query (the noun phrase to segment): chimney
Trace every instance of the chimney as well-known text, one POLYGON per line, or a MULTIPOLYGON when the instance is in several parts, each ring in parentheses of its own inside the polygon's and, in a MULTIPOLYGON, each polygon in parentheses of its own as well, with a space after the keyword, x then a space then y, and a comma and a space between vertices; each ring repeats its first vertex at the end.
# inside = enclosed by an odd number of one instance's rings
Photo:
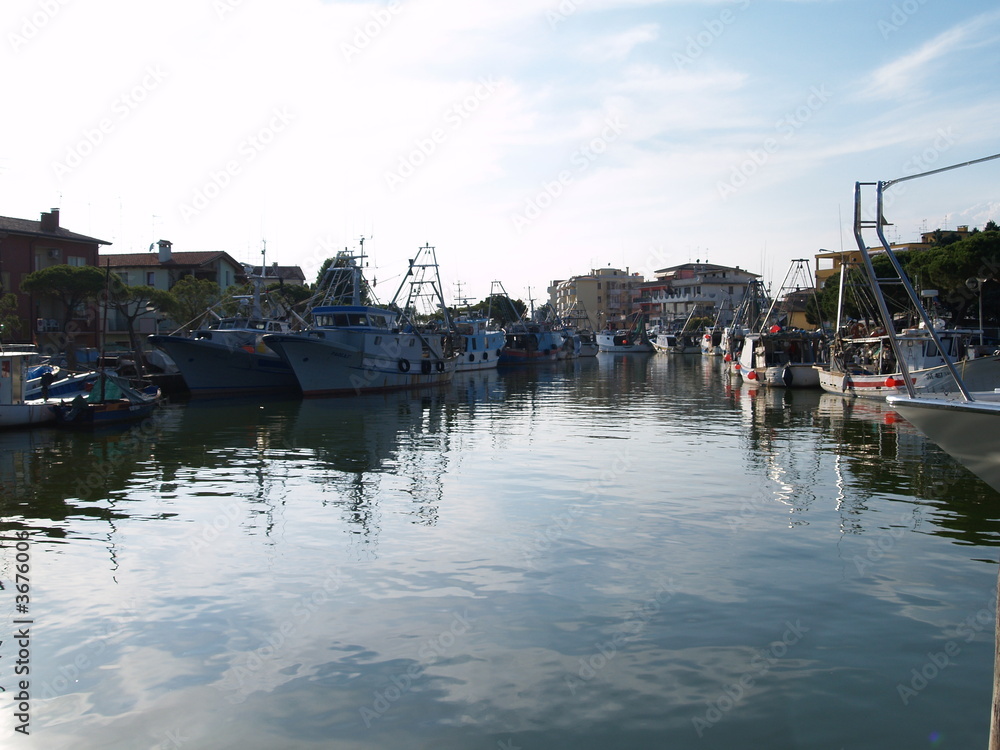
POLYGON ((171 261, 171 251, 172 243, 169 241, 160 239, 157 244, 158 250, 158 260, 160 264, 171 261))
POLYGON ((44 233, 54 234, 59 228, 59 208, 53 208, 48 212, 42 212, 40 218, 40 230, 44 233))

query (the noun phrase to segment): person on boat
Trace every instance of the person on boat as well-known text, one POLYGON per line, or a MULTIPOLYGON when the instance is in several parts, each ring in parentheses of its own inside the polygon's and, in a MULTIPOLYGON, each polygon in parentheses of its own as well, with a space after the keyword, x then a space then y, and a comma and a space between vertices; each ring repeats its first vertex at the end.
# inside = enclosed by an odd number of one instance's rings
POLYGON ((49 388, 56 378, 51 370, 46 370, 41 374, 40 379, 41 396, 43 400, 47 401, 49 397, 49 388))

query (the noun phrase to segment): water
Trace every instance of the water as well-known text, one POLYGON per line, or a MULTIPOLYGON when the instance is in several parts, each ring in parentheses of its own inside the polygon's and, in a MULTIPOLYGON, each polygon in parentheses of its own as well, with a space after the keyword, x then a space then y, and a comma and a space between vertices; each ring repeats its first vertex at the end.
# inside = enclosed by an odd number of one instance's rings
POLYGON ((169 405, 155 420, 131 431, 95 436, 43 430, 0 434, 4 532, 0 678, 0 741, 22 748, 275 748, 770 748, 984 747, 989 730, 999 507, 996 494, 881 405, 806 392, 732 390, 713 361, 668 355, 600 358, 510 372, 469 374, 442 391, 351 399, 253 402, 238 400, 169 405), (30 737, 14 734, 15 619, 30 617, 30 737), (14 612, 15 534, 30 531, 30 606, 27 615, 14 612))

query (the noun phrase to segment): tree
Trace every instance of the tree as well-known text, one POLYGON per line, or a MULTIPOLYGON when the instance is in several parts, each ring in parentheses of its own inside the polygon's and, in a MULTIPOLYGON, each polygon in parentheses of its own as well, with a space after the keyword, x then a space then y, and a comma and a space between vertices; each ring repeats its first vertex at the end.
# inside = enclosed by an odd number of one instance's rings
POLYGON ((139 373, 145 371, 145 359, 135 331, 135 321, 151 305, 159 309, 170 306, 173 300, 171 293, 148 286, 127 286, 117 274, 113 274, 108 287, 108 306, 119 313, 125 321, 130 347, 136 359, 136 366, 139 373))
POLYGON ((487 310, 487 317, 494 321, 497 326, 504 327, 516 322, 522 318, 528 307, 520 300, 514 300, 502 294, 495 294, 487 297, 480 306, 487 310))
POLYGON ((61 303, 63 316, 61 326, 61 348, 72 368, 76 363, 73 348, 73 332, 69 330, 71 318, 84 316, 84 312, 81 308, 85 303, 96 301, 104 291, 107 281, 107 276, 105 271, 95 266, 71 266, 63 264, 48 267, 28 274, 21 285, 23 291, 56 300, 61 303))
POLYGON ((24 321, 18 316, 17 307, 17 297, 13 294, 0 294, 0 340, 8 336, 10 336, 20 331, 24 321))
POLYGON ((185 330, 190 331, 198 327, 206 316, 209 309, 219 301, 221 294, 219 286, 216 282, 206 279, 198 279, 189 274, 177 282, 170 290, 170 296, 163 298, 161 310, 172 318, 176 324, 185 330))
MULTIPOLYGON (((354 264, 346 253, 340 253, 334 258, 329 258, 324 261, 318 273, 315 288, 315 293, 320 300, 329 294, 328 303, 336 305, 352 304, 354 287, 354 264)), ((370 305, 372 297, 367 282, 363 280, 362 287, 360 291, 360 300, 362 305, 370 305)))

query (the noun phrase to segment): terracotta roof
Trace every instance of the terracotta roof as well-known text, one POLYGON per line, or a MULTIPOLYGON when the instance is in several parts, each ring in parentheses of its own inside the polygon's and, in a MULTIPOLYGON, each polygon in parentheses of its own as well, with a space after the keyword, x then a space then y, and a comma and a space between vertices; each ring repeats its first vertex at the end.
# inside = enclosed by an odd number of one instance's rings
MULTIPOLYGON (((298 280, 305 281, 305 276, 302 270, 299 266, 288 266, 272 265, 267 267, 267 276, 287 280, 298 280)), ((261 266, 254 266, 251 270, 251 274, 258 275, 261 273, 261 266)))
POLYGON ((102 267, 108 265, 113 268, 142 267, 164 267, 171 268, 204 266, 219 259, 225 259, 238 268, 243 266, 223 251, 204 251, 172 252, 170 260, 161 264, 157 250, 147 252, 114 254, 101 254, 99 263, 102 267))
POLYGON ((0 216, 0 231, 14 234, 44 237, 69 241, 110 245, 111 243, 107 241, 72 232, 59 226, 53 231, 41 231, 41 221, 30 220, 0 216))

